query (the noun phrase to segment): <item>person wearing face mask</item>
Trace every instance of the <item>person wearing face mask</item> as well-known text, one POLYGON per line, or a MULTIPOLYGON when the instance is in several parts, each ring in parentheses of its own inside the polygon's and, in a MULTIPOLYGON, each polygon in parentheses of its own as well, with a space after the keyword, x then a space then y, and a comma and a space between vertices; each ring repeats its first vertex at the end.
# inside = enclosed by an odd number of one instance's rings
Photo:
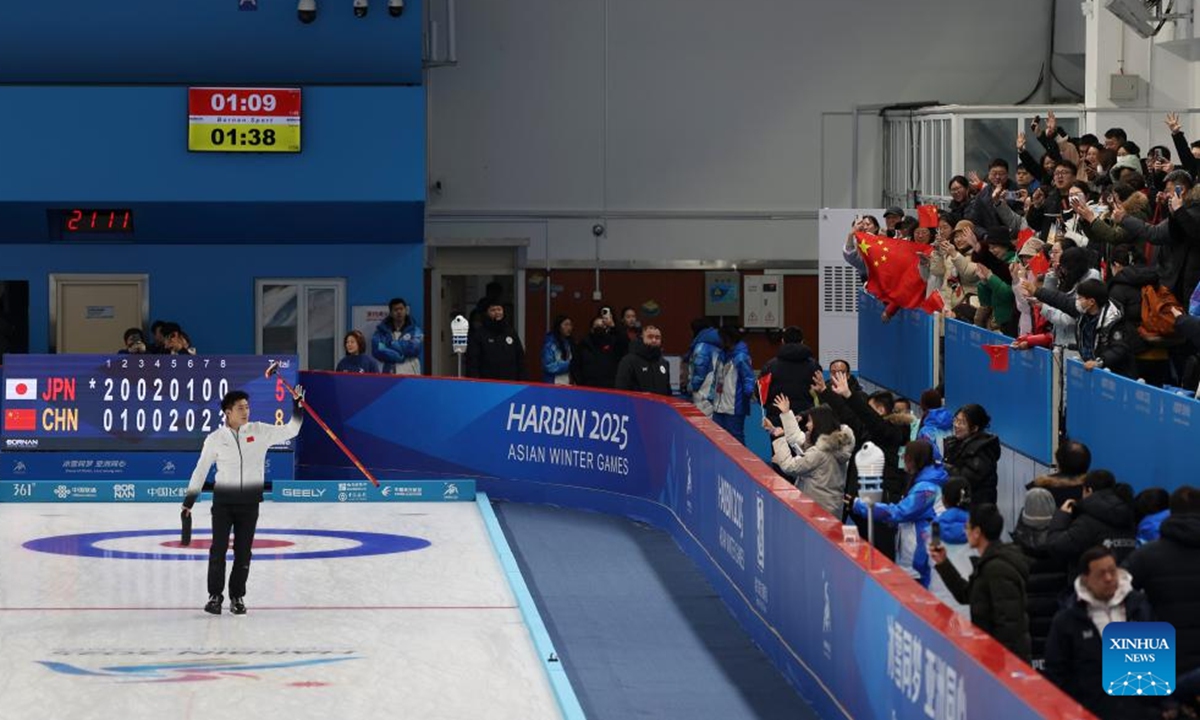
POLYGON ((1074 300, 1069 302, 1062 293, 1046 293, 1045 288, 1037 291, 1038 299, 1059 309, 1076 319, 1075 345, 1087 371, 1102 368, 1127 377, 1135 377, 1134 359, 1131 350, 1130 328, 1121 308, 1110 300, 1108 290, 1102 281, 1088 278, 1077 286, 1074 300))
POLYGON ((572 360, 572 373, 578 385, 587 387, 614 388, 618 365, 622 356, 621 347, 613 329, 604 316, 598 315, 592 320, 590 332, 579 344, 572 360))

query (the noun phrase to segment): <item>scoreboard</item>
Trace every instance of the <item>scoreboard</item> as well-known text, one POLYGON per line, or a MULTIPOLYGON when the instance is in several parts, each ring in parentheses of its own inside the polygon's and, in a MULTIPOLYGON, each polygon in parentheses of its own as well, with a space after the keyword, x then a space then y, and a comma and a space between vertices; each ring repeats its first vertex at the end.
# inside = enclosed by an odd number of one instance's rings
POLYGON ((298 367, 297 357, 156 355, 144 354, 108 355, 63 355, 7 355, 3 357, 4 391, 0 405, 3 418, 0 449, 7 451, 198 451, 205 437, 224 423, 220 400, 230 390, 242 390, 250 394, 250 420, 283 425, 291 420, 292 400, 282 381, 297 383, 298 367), (263 374, 272 360, 280 360, 279 376, 268 378, 263 374))

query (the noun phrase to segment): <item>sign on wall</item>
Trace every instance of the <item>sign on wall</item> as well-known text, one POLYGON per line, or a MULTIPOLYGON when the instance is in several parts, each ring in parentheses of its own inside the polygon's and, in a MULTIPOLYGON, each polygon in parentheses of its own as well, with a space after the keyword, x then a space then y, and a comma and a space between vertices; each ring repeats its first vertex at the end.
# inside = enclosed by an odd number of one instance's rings
POLYGON ((713 271, 715 272, 705 272, 705 315, 711 317, 736 317, 740 315, 740 292, 741 278, 738 272, 713 271))
POLYGON ((745 297, 743 316, 744 327, 763 328, 777 328, 783 325, 783 296, 784 284, 782 275, 754 275, 746 277, 744 289, 745 297))
POLYGON ((230 88, 201 87, 188 89, 188 151, 209 152, 301 152, 301 92, 299 88, 230 88))

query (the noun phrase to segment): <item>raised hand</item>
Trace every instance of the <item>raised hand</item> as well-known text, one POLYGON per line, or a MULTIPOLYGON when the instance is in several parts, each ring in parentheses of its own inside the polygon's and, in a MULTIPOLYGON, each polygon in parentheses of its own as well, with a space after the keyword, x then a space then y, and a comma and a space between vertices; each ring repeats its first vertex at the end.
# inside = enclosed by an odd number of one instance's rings
POLYGON ((790 400, 785 394, 777 394, 773 401, 773 405, 782 413, 780 414, 790 412, 790 400))
POLYGON ((1057 122, 1056 117, 1053 111, 1049 111, 1047 114, 1046 131, 1047 136, 1053 138, 1056 133, 1057 127, 1057 122))
POLYGON ((1166 116, 1165 123, 1172 134, 1181 132, 1182 127, 1178 113, 1168 113, 1166 116))
POLYGON ((823 393, 827 388, 823 373, 823 372, 819 370, 814 372, 812 380, 812 388, 819 393, 823 393))
POLYGON ((1024 132, 1019 132, 1017 136, 1016 146, 1019 152, 1025 150, 1026 146, 1026 136, 1024 132))

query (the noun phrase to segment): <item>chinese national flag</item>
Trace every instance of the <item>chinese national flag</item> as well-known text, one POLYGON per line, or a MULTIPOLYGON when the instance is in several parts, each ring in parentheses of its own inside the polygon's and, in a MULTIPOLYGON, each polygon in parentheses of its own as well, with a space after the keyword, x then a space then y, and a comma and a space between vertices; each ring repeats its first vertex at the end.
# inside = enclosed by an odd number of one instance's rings
POLYGON ((36 428, 36 411, 33 409, 8 409, 5 412, 3 428, 7 431, 34 431, 36 428))
POLYGON ((917 208, 918 214, 919 226, 923 228, 936 228, 938 225, 938 210, 936 205, 922 205, 917 208))
POLYGON ((1044 275, 1050 270, 1050 261, 1041 253, 1030 258, 1027 266, 1030 271, 1039 276, 1044 275))
POLYGON ((1007 372, 1009 368, 1009 345, 981 345, 982 349, 989 355, 989 370, 996 372, 1007 372))
POLYGON ((765 408, 768 406, 769 399, 768 394, 772 376, 770 372, 760 375, 757 381, 761 405, 765 408))
POLYGON ((1016 246, 1018 251, 1022 248, 1025 243, 1036 234, 1034 230, 1030 228, 1024 228, 1017 233, 1016 246))
POLYGON ((921 309, 929 313, 940 311, 944 305, 938 292, 927 293, 927 282, 921 276, 918 266, 918 254, 929 254, 931 247, 906 241, 871 235, 860 231, 856 236, 859 250, 868 268, 867 291, 887 305, 890 315, 896 308, 921 309))

